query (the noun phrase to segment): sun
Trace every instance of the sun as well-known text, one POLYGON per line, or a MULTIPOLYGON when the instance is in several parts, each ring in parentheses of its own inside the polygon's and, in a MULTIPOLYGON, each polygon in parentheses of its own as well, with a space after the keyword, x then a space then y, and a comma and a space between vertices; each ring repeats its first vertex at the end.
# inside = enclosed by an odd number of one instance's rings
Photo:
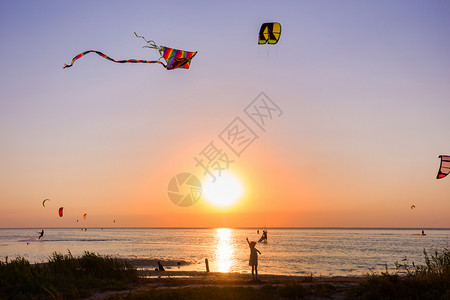
POLYGON ((202 193, 207 201, 213 205, 217 207, 224 208, 229 207, 236 203, 242 197, 244 190, 242 185, 239 179, 234 175, 228 172, 226 173, 224 172, 213 181, 209 178, 204 183, 202 187, 202 193))

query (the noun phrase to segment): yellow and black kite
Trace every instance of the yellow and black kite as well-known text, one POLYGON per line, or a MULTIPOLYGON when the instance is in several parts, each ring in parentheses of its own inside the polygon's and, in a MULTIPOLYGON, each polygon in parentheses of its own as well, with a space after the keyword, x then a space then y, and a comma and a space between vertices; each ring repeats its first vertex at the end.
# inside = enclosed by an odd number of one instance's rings
POLYGON ((270 23, 263 23, 261 26, 259 33, 259 37, 258 44, 276 44, 278 41, 280 37, 281 33, 281 24, 277 22, 274 22, 270 23))

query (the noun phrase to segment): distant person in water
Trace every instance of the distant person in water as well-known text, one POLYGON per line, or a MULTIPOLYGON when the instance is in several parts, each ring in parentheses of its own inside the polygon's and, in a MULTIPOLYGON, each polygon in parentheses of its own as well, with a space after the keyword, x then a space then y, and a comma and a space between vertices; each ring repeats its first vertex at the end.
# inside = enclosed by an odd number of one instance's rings
POLYGON ((268 238, 267 235, 267 230, 263 230, 263 239, 266 243, 268 238))
POLYGON ((250 248, 250 253, 249 266, 253 267, 252 268, 252 277, 253 279, 258 278, 257 265, 258 267, 258 253, 261 254, 261 252, 255 248, 256 244, 254 241, 250 242, 247 237, 246 239, 250 248))
POLYGON ((44 234, 44 230, 43 230, 38 234, 40 234, 38 238, 38 239, 42 239, 41 238, 44 234))

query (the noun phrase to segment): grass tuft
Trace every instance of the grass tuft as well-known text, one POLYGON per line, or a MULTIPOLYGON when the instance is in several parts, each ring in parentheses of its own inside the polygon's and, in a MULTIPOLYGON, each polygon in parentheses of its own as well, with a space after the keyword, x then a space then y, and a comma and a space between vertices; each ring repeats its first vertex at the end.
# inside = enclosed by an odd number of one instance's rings
POLYGON ((138 281, 138 275, 137 270, 128 263, 108 256, 101 256, 97 254, 86 252, 80 257, 73 257, 70 251, 65 255, 55 252, 49 257, 48 262, 37 264, 31 264, 21 256, 9 261, 0 262, 0 299, 50 299, 77 298, 88 297, 98 290, 118 290, 125 289, 138 281))
POLYGON ((430 256, 424 249, 424 254, 426 266, 417 266, 413 263, 409 263, 407 259, 403 259, 403 263, 395 263, 396 269, 392 274, 387 269, 379 275, 374 273, 369 277, 368 281, 362 283, 349 292, 349 298, 354 299, 436 299, 450 299, 450 251, 445 249, 441 252, 436 251, 430 256))

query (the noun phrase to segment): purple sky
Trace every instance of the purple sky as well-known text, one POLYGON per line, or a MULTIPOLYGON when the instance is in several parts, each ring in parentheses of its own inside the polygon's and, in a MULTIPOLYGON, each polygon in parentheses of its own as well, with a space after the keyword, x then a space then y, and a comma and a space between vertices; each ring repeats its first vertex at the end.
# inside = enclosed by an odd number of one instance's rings
POLYGON ((88 212, 91 226, 107 226, 112 219, 122 220, 119 226, 261 226, 263 218, 268 226, 442 227, 450 227, 450 178, 435 180, 441 154, 450 154, 450 1, 232 1, 214 3, 210 1, 132 1, 1 1, 0 6, 0 142, 0 196, 2 216, 0 227, 79 226, 73 221, 88 212), (167 198, 167 183, 178 172, 196 172, 194 157, 211 141, 220 141, 218 135, 263 90, 283 111, 241 156, 230 169, 243 182, 246 193, 239 206, 229 211, 217 211, 202 200, 190 208, 177 207, 167 198), (77 61, 71 69, 61 69, 77 54, 87 50, 98 50, 116 59, 158 59, 158 51, 142 48, 144 41, 135 37, 134 32, 165 46, 198 52, 189 69, 168 71, 159 65, 114 64, 92 53, 77 61), (278 45, 257 45, 260 24, 277 20, 283 27, 278 45), (65 206, 67 219, 56 217, 56 208, 65 206), (46 198, 52 199, 50 209, 44 210, 40 202, 46 198))

